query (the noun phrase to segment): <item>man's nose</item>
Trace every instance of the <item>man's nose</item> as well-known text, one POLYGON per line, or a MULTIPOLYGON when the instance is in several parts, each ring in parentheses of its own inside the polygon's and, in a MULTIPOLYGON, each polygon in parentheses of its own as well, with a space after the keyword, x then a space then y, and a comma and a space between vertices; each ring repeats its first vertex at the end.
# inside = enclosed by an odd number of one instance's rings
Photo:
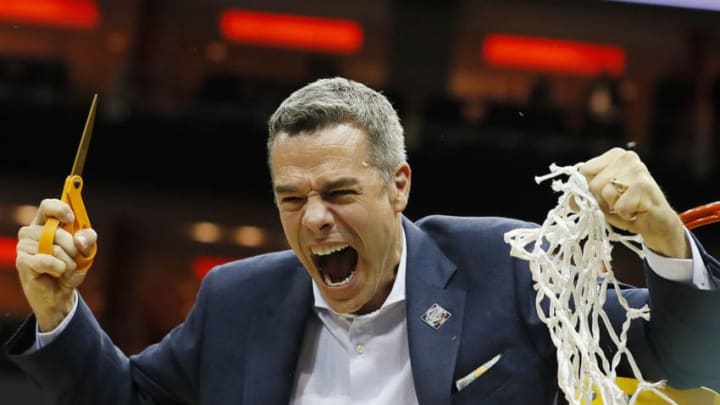
POLYGON ((325 202, 318 196, 309 198, 306 204, 305 211, 303 217, 303 225, 315 233, 327 232, 331 229, 334 222, 334 218, 332 213, 327 207, 325 202))

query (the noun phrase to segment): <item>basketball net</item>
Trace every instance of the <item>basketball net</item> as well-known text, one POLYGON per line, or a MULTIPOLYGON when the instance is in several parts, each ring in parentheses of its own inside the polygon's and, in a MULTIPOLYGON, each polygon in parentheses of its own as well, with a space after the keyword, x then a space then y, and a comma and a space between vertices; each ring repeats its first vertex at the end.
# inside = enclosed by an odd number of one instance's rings
POLYGON ((552 341, 556 348, 558 368, 557 377, 559 386, 569 404, 590 404, 597 394, 606 405, 635 404, 640 392, 651 391, 671 404, 678 405, 660 390, 666 381, 648 382, 644 380, 632 354, 627 347, 627 334, 632 321, 641 318, 647 321, 650 317, 650 307, 632 308, 622 294, 619 283, 611 268, 613 242, 619 242, 643 258, 640 235, 625 235, 617 233, 607 222, 583 175, 578 171, 578 165, 561 167, 551 164, 550 173, 535 178, 537 183, 552 179, 552 189, 560 194, 557 206, 550 210, 540 228, 511 230, 505 234, 505 241, 511 245, 511 255, 528 261, 537 295, 535 303, 540 320, 548 327, 552 341), (620 304, 627 313, 619 332, 614 329, 603 307, 609 290, 614 290, 620 304), (624 357, 638 383, 633 395, 627 395, 616 383, 616 369, 624 357), (603 328, 607 333, 612 343, 616 349, 610 358, 602 349, 600 338, 603 328), (564 176, 568 176, 566 181, 560 180, 564 176))

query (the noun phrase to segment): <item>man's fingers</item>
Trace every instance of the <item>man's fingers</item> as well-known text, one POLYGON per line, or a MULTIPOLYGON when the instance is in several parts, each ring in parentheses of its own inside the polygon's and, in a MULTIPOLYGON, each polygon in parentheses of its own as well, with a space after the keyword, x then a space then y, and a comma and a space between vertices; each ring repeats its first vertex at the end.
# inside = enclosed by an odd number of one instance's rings
POLYGON ((633 153, 617 147, 609 150, 604 153, 589 160, 580 165, 579 170, 589 181, 592 181, 595 177, 609 166, 625 153, 633 153))
MULTIPOLYGON (((55 233, 54 240, 54 245, 61 247, 66 252, 69 257, 76 257, 78 250, 71 234, 62 228, 58 228, 55 233)), ((21 241, 25 240, 38 241, 43 230, 43 226, 39 225, 31 225, 27 226, 21 227, 18 233, 18 240, 21 241)), ((27 253, 37 253, 37 246, 36 251, 27 253)))
POLYGON ((640 183, 631 188, 619 195, 613 206, 613 210, 614 214, 624 221, 633 222, 641 215, 645 213, 649 210, 651 202, 648 199, 645 183, 640 183))
POLYGON ((75 257, 78 251, 74 244, 72 236, 66 231, 62 229, 57 229, 52 255, 42 254, 38 253, 39 245, 38 239, 39 235, 42 230, 41 226, 34 225, 25 227, 19 232, 19 238, 17 246, 18 257, 21 253, 30 256, 38 256, 42 258, 37 262, 29 262, 32 269, 37 272, 44 273, 38 266, 48 262, 51 267, 48 273, 58 276, 61 272, 72 271, 77 267, 75 257), (43 256, 58 260, 63 265, 58 265, 55 260, 47 262, 43 256))
POLYGON ((614 186, 610 183, 611 179, 608 175, 608 170, 596 174, 594 178, 587 183, 590 191, 595 197, 603 210, 606 212, 612 211, 616 201, 620 198, 620 194, 614 186))
MULTIPOLYGON (((40 236, 43 230, 44 225, 29 225, 20 228, 18 234, 17 257, 16 264, 19 271, 29 273, 33 278, 37 278, 44 274, 51 275, 58 278, 62 276, 62 282, 70 287, 81 283, 84 276, 74 276, 77 265, 76 259, 80 253, 86 257, 90 255, 97 240, 97 233, 92 229, 84 229, 77 232, 73 235, 61 228, 57 229, 55 234, 52 255, 40 254, 38 250, 40 236)), ((54 205, 52 201, 44 205, 54 205)))
POLYGON ((65 288, 73 289, 79 286, 83 281, 88 272, 71 271, 73 272, 67 272, 60 278, 60 282, 65 288))
POLYGON ((28 254, 18 248, 18 252, 16 258, 16 266, 21 273, 24 272, 31 277, 35 279, 43 275, 49 275, 59 279, 67 270, 67 264, 63 261, 53 256, 42 254, 28 254))
POLYGON ((70 223, 74 222, 74 215, 68 204, 58 199, 43 199, 41 202, 31 223, 33 225, 44 225, 47 221, 48 218, 56 218, 63 223, 70 223))
MULTIPOLYGON (((616 147, 580 165, 579 170, 587 179, 589 183, 594 183, 603 185, 613 179, 618 179, 624 182, 632 178, 638 174, 647 172, 647 169, 636 152, 616 147)), ((595 191, 600 191, 599 187, 595 191)))
POLYGON ((600 198, 597 199, 601 209, 607 213, 611 213, 614 212, 614 206, 619 196, 609 185, 605 185, 600 191, 600 198))
POLYGON ((97 240, 97 235, 93 228, 86 228, 88 229, 83 229, 75 233, 74 238, 75 245, 82 255, 86 257, 92 253, 92 247, 96 244, 97 240))

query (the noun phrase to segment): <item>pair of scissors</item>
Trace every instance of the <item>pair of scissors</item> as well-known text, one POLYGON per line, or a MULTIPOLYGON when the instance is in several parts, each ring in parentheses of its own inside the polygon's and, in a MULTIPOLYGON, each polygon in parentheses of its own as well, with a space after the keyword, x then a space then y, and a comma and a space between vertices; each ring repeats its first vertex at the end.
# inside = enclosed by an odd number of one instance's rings
MULTIPOLYGON (((65 181, 61 196, 61 200, 68 204, 73 211, 75 219, 73 223, 62 223, 62 228, 72 234, 81 229, 91 228, 91 224, 81 195, 83 187, 82 173, 93 129, 98 95, 94 94, 91 105, 71 172, 65 181)), ((40 237, 38 249, 39 253, 53 255, 53 247, 56 229, 60 226, 60 221, 55 218, 48 218, 40 237)), ((77 272, 86 272, 91 266, 97 251, 97 244, 95 244, 89 256, 85 256, 79 253, 76 255, 77 272)))

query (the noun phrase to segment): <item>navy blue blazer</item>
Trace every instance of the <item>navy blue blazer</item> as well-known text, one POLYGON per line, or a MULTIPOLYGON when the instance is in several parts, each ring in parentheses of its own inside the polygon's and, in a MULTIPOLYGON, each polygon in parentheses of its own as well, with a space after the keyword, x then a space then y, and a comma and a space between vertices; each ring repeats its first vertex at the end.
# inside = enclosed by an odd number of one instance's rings
MULTIPOLYGON (((114 347, 83 301, 68 327, 54 342, 32 355, 21 354, 34 342, 34 320, 31 316, 6 345, 11 359, 59 404, 201 404, 205 405, 236 404, 278 405, 289 403, 307 318, 314 316, 311 280, 291 250, 232 262, 215 268, 203 281, 194 307, 185 321, 160 342, 129 358, 114 347)), ((507 230, 535 225, 502 218, 470 218, 431 216, 414 223, 403 218, 407 241, 406 308, 412 373, 420 404, 551 404, 557 391, 555 350, 546 327, 538 319, 530 272, 525 261, 511 257, 503 236, 507 230), (490 371, 458 393, 453 383, 499 352, 504 356, 490 371), (424 312, 436 302, 453 314, 437 331, 420 320, 424 312)), ((720 351, 715 343, 720 335, 720 294, 669 282, 646 270, 649 290, 627 288, 622 294, 634 305, 651 304, 651 322, 634 321, 630 334, 631 348, 647 379, 667 378, 676 387, 701 386, 720 389, 720 351)), ((611 294, 605 309, 618 324, 624 320, 624 314, 611 294)), ((712 274, 720 274, 718 262, 703 251, 704 259, 712 274)))

